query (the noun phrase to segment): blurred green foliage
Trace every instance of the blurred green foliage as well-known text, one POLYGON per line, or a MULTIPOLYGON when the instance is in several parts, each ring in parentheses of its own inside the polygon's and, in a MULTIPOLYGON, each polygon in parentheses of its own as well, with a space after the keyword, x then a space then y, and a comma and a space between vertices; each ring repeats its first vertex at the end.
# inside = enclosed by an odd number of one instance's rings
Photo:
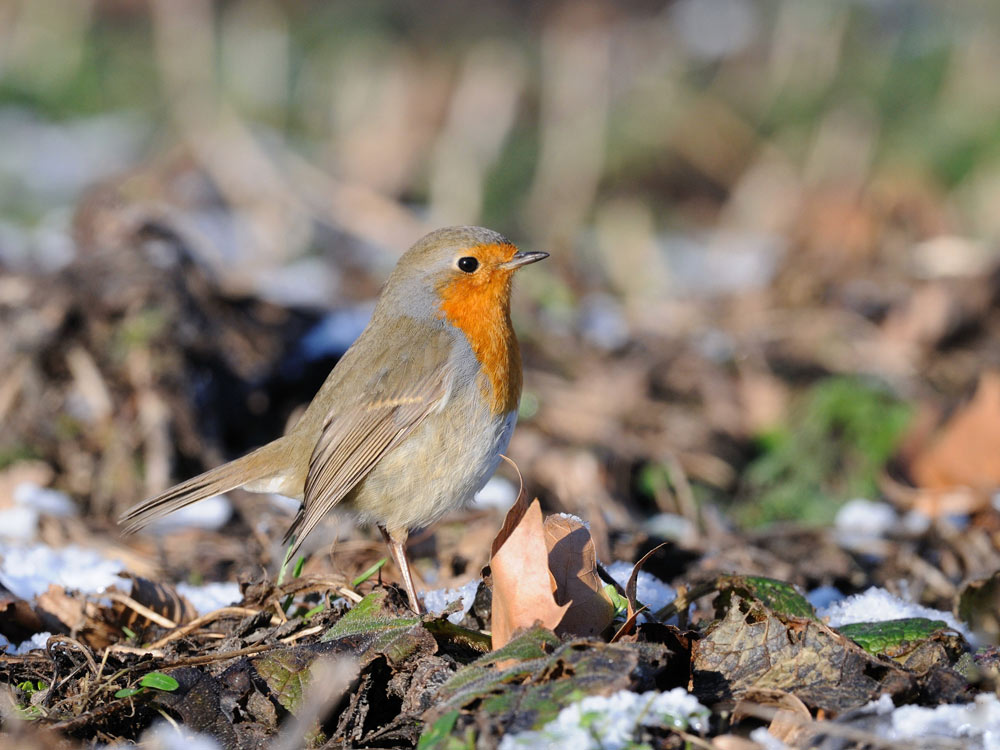
POLYGON ((802 396, 788 423, 756 438, 760 454, 747 466, 745 501, 734 509, 737 519, 745 525, 753 526, 775 521, 830 522, 842 502, 857 497, 873 497, 877 492, 877 476, 893 453, 911 418, 911 409, 877 384, 855 377, 831 377, 816 384, 802 396))

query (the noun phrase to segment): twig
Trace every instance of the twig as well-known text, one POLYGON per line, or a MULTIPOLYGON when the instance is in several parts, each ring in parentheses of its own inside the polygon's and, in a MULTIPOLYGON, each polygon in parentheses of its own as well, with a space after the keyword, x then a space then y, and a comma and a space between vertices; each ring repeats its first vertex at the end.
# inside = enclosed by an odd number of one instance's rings
POLYGON ((314 634, 320 632, 324 629, 324 626, 318 625, 300 631, 284 638, 280 639, 280 643, 292 643, 300 639, 314 634))
POLYGON ((112 591, 105 593, 107 597, 126 606, 155 624, 167 629, 173 629, 178 627, 178 623, 154 611, 125 594, 118 592, 112 591))
POLYGON ((77 640, 69 636, 56 634, 50 637, 46 644, 46 651, 52 658, 52 651, 53 647, 64 643, 75 647, 82 652, 94 675, 98 675, 98 669, 97 664, 92 655, 90 649, 85 646, 77 640))
POLYGON ((352 590, 345 587, 341 587, 337 589, 337 593, 354 602, 354 603, 358 603, 362 601, 363 597, 356 592, 352 590))
POLYGON ((182 637, 206 624, 228 616, 250 616, 258 614, 260 610, 243 607, 224 607, 199 617, 149 645, 150 650, 160 649, 168 643, 182 637))
POLYGON ((185 666, 194 666, 232 659, 259 653, 277 648, 275 644, 259 644, 257 645, 233 651, 186 658, 164 663, 163 668, 170 669, 185 666))

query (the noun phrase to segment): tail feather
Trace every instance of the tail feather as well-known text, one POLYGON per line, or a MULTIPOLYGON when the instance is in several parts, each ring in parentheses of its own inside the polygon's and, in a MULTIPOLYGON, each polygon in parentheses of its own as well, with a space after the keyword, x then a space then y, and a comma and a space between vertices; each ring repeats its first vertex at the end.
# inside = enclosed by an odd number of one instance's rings
POLYGON ((156 520, 189 505, 234 489, 254 481, 265 479, 277 473, 273 456, 284 451, 283 439, 279 439, 240 458, 203 473, 170 488, 158 495, 142 501, 125 512, 118 521, 123 527, 123 533, 129 534, 139 530, 156 520))

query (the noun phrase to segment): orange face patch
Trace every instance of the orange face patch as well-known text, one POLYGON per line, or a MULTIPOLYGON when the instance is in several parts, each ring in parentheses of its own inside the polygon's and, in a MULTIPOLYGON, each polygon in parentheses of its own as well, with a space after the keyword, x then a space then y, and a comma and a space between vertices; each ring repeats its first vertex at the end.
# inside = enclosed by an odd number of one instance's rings
POLYGON ((506 414, 517 409, 521 393, 522 375, 519 347, 511 325, 509 307, 513 270, 500 268, 500 265, 512 259, 517 249, 512 245, 489 244, 470 248, 465 254, 475 257, 481 266, 473 273, 457 272, 439 287, 441 313, 444 318, 464 332, 485 374, 484 393, 495 415, 506 414))

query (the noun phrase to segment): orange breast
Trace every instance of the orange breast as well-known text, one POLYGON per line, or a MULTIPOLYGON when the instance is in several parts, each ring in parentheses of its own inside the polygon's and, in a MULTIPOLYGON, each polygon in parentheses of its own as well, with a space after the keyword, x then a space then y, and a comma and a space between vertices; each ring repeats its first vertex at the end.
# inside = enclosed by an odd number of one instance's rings
MULTIPOLYGON (((519 348, 511 323, 509 309, 512 272, 499 269, 483 269, 480 273, 457 277, 445 284, 439 291, 441 299, 440 310, 445 319, 463 331, 484 372, 483 393, 495 415, 505 415, 517 409, 522 389, 522 368, 519 348)), ((504 253, 507 260, 516 249, 508 246, 497 246, 495 251, 504 253)), ((484 248, 476 248, 481 253, 484 248)))

